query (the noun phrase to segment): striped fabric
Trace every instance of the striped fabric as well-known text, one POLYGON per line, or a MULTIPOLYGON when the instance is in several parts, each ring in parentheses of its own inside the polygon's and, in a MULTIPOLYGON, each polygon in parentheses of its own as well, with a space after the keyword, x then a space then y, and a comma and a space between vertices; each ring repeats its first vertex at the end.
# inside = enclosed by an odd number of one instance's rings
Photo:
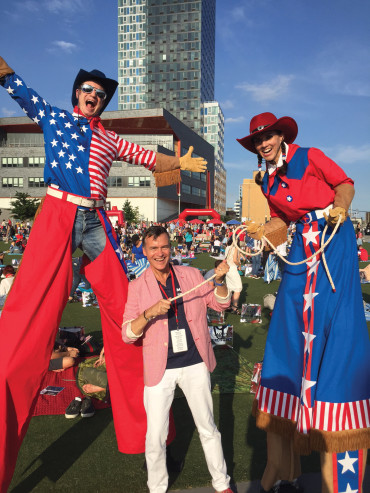
POLYGON ((93 128, 90 151, 89 168, 91 195, 92 198, 105 200, 107 196, 107 180, 113 160, 122 160, 137 165, 141 165, 151 171, 155 170, 156 154, 154 151, 146 150, 139 146, 121 139, 115 132, 111 131, 102 132, 97 126, 93 128))
POLYGON ((257 391, 256 398, 258 402, 258 408, 263 412, 294 421, 298 423, 297 427, 301 433, 306 433, 312 428, 324 431, 340 431, 360 429, 370 427, 370 399, 346 403, 333 403, 316 401, 313 410, 301 404, 299 398, 279 391, 260 386, 257 391))

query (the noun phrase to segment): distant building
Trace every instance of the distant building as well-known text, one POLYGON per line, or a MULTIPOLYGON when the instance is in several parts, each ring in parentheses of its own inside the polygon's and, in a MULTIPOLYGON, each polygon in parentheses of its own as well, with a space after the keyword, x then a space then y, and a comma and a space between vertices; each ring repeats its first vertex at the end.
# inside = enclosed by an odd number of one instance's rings
POLYGON ((221 107, 217 101, 203 103, 201 110, 201 114, 203 119, 201 129, 203 137, 215 147, 215 175, 214 198, 214 208, 222 215, 226 214, 226 171, 224 167, 224 116, 221 107))
MULTIPOLYGON (((163 108, 147 110, 105 112, 102 116, 102 121, 105 128, 115 131, 121 137, 150 149, 172 155, 182 155, 186 153, 190 145, 194 146, 195 153, 207 158, 209 174, 192 173, 182 171, 182 179, 180 197, 176 185, 160 188, 156 188, 152 173, 140 166, 130 165, 121 161, 114 162, 108 178, 108 203, 121 209, 127 198, 134 207, 138 206, 143 219, 149 221, 162 221, 177 216, 178 212, 186 208, 213 207, 214 169, 214 147, 163 108), (207 205, 207 176, 210 177, 211 203, 207 205)), ((26 193, 33 197, 41 197, 45 195, 43 172, 45 157, 42 130, 27 117, 13 117, 11 118, 0 118, 0 164, 1 168, 0 191, 0 209, 8 209, 12 198, 17 191, 26 193)))
POLYGON ((252 179, 244 179, 242 186, 242 207, 241 216, 242 220, 253 220, 257 222, 263 223, 270 220, 270 210, 267 201, 260 188, 255 182, 255 177, 258 172, 254 170, 252 179))
POLYGON ((118 0, 118 110, 149 109, 163 107, 213 145, 215 149, 215 184, 214 193, 215 209, 223 215, 226 211, 226 172, 223 159, 224 135, 224 119, 220 106, 214 99, 215 57, 215 18, 216 0, 118 0))

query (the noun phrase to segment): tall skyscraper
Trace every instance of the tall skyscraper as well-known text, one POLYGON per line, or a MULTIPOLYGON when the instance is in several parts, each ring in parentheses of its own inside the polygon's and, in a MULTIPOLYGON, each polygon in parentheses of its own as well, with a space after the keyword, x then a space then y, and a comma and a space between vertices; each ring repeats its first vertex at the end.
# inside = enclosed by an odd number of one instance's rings
POLYGON ((214 100, 215 44, 215 0, 119 0, 119 110, 164 107, 192 129, 200 134, 201 120, 201 103, 214 100))
POLYGON ((215 16, 216 0, 118 0, 118 18, 119 110, 165 108, 184 123, 211 143, 215 148, 215 171, 215 185, 218 181, 219 194, 215 187, 215 200, 224 213, 226 205, 226 172, 223 166, 223 115, 218 103, 215 103, 222 118, 217 117, 221 125, 214 134, 218 137, 213 142, 205 132, 209 125, 205 123, 204 118, 208 109, 207 105, 214 102, 215 46, 215 16))

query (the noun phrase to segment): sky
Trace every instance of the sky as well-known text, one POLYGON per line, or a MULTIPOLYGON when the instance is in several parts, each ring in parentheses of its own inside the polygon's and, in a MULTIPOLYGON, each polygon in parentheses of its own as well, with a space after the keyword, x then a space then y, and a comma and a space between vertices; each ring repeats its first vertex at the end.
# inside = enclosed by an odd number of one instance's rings
MULTIPOLYGON (((244 149, 235 139, 249 134, 249 122, 254 115, 269 111, 278 117, 289 116, 296 120, 299 130, 296 142, 299 146, 319 148, 340 165, 355 182, 356 193, 352 206, 353 211, 370 211, 369 187, 370 181, 370 2, 365 0, 216 0, 216 60, 215 99, 220 102, 225 118, 225 167, 227 171, 227 206, 233 206, 244 178, 250 178, 257 167, 255 155, 244 149)), ((113 78, 117 77, 117 0, 15 0, 10 1, 0 0, 1 40, 0 54, 17 73, 46 100, 59 107, 70 109, 71 88, 78 70, 98 68, 113 78)), ((0 117, 25 116, 4 90, 0 90, 0 117)), ((117 94, 108 106, 108 110, 118 110, 117 94)))

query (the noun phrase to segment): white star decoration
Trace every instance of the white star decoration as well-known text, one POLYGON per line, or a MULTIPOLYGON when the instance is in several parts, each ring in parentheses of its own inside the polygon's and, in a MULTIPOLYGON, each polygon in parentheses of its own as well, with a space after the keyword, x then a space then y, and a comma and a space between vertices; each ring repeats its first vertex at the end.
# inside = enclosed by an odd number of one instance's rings
POLYGON ((9 94, 13 94, 14 92, 14 88, 13 90, 10 86, 6 89, 9 94))
POLYGON ((65 141, 62 145, 64 149, 65 148, 68 149, 70 145, 67 143, 65 141))
POLYGON ((352 490, 350 485, 348 482, 347 485, 346 491, 342 492, 338 492, 341 493, 358 493, 358 489, 352 490))
POLYGON ((72 164, 69 162, 66 163, 66 168, 69 169, 73 168, 72 167, 72 164))
POLYGON ((50 113, 53 118, 57 115, 56 114, 54 111, 50 113))
POLYGON ((36 123, 38 123, 40 121, 37 117, 37 116, 31 119, 36 123))
POLYGON ((83 169, 81 167, 77 167, 79 168, 76 168, 77 173, 79 173, 83 174, 83 169))
POLYGON ((305 405, 308 406, 308 404, 306 396, 306 391, 308 390, 315 385, 316 385, 316 381, 313 381, 307 380, 304 378, 302 378, 302 393, 301 398, 302 398, 305 405))
POLYGON ((69 160, 70 158, 73 162, 76 158, 76 155, 75 157, 72 153, 72 155, 69 155, 69 160))
POLYGON ((79 146, 78 147, 78 151, 83 151, 86 149, 81 145, 79 146))
POLYGON ((120 248, 118 248, 114 251, 119 255, 121 261, 123 258, 122 252, 120 248))
POLYGON ((77 133, 72 133, 74 134, 71 134, 72 139, 77 140, 78 138, 78 137, 77 133))
POLYGON ((18 79, 14 81, 17 85, 18 86, 22 86, 23 85, 22 81, 17 78, 18 79))
POLYGON ((34 104, 37 104, 35 103, 39 102, 38 98, 35 96, 34 96, 31 98, 34 104))
POLYGON ((320 293, 313 293, 312 290, 312 286, 311 284, 310 289, 308 294, 304 294, 303 296, 306 303, 305 307, 304 308, 304 312, 308 310, 308 308, 310 308, 312 307, 312 303, 313 299, 320 293))
POLYGON ((59 113, 59 117, 64 118, 66 117, 66 114, 64 112, 60 112, 62 113, 59 113))
POLYGON ((58 141, 54 139, 51 143, 52 147, 55 147, 57 145, 58 141))
POLYGON ((56 122, 56 120, 55 119, 51 119, 50 121, 50 125, 54 125, 56 122))
POLYGON ((45 116, 45 111, 44 110, 40 110, 39 113, 38 113, 41 118, 45 116))
POLYGON ((347 471, 351 471, 351 472, 355 473, 355 468, 354 470, 353 463, 354 463, 359 459, 355 458, 351 458, 348 452, 346 451, 344 459, 338 461, 343 467, 341 474, 343 474, 347 471))
POLYGON ((65 127, 69 129, 72 125, 70 122, 66 122, 68 123, 65 123, 65 127))
POLYGON ((312 274, 316 274, 318 266, 320 261, 319 260, 318 261, 316 256, 314 256, 311 260, 307 262, 307 266, 309 267, 308 277, 312 274))
POLYGON ((316 336, 316 335, 308 333, 302 332, 303 335, 305 339, 305 348, 304 352, 308 351, 309 354, 310 352, 310 344, 314 339, 316 336))
POLYGON ((61 152, 60 150, 58 154, 59 156, 60 157, 64 157, 65 153, 62 149, 61 152))
POLYGON ((58 163, 59 162, 56 162, 55 158, 51 163, 52 168, 53 168, 57 167, 58 163))
POLYGON ((87 131, 87 127, 83 126, 82 125, 81 130, 85 133, 87 131))
POLYGON ((286 199, 288 202, 292 202, 293 198, 290 194, 289 197, 288 195, 286 199))
POLYGON ((319 231, 315 232, 314 233, 311 225, 310 228, 308 232, 307 233, 303 233, 302 236, 305 237, 306 241, 306 245, 307 247, 309 243, 313 243, 314 245, 318 244, 317 236, 321 233, 317 232, 319 231))
POLYGON ((57 135, 61 136, 64 134, 59 130, 58 129, 56 133, 58 134, 57 135))

